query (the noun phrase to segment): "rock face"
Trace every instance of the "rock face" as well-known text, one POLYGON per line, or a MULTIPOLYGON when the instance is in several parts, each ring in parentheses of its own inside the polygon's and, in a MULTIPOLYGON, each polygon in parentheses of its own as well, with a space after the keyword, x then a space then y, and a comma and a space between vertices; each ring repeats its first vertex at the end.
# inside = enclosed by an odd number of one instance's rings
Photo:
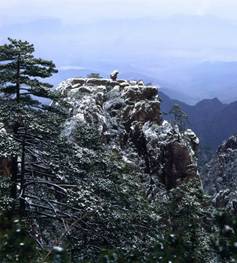
MULTIPOLYGON (((12 157, 18 149, 13 139, 6 130, 5 128, 2 128, 0 130, 0 177, 9 177, 9 179, 12 175, 13 169, 13 161, 12 157)), ((1 122, 0 125, 3 127, 3 125, 1 122)))
POLYGON ((237 136, 232 136, 227 140, 219 147, 215 156, 206 166, 202 172, 202 178, 204 187, 207 192, 211 194, 215 194, 222 190, 230 189, 231 190, 236 190, 237 182, 237 136))
POLYGON ((105 144, 116 149, 121 152, 127 162, 131 163, 143 170, 146 175, 145 181, 149 181, 149 194, 153 195, 156 191, 157 185, 162 184, 168 189, 174 187, 182 181, 192 178, 198 179, 198 175, 196 161, 196 150, 199 140, 190 129, 181 134, 177 126, 173 127, 170 123, 161 119, 160 108, 160 102, 157 87, 151 86, 145 86, 143 82, 121 80, 115 81, 104 79, 85 79, 79 78, 66 80, 59 85, 58 89, 65 97, 65 99, 71 106, 70 116, 65 125, 64 133, 70 140, 74 140, 75 131, 86 124, 97 128, 105 144))
POLYGON ((5 158, 0 158, 0 176, 5 176, 10 177, 12 174, 12 162, 10 158, 9 159, 5 158))
POLYGON ((237 185, 237 136, 232 136, 222 144, 218 149, 216 154, 212 160, 205 166, 201 174, 202 179, 204 188, 208 193, 214 196, 214 202, 217 207, 226 207, 233 210, 237 213, 237 193, 236 189, 237 185))

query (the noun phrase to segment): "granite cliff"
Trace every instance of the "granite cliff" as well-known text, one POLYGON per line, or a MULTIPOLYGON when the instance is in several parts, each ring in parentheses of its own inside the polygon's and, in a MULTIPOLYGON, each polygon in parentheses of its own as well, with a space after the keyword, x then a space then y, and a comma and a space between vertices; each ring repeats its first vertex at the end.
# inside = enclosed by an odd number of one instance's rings
POLYGON ((204 189, 208 193, 213 196, 215 205, 218 207, 226 207, 236 213, 237 213, 237 191, 236 193, 237 182, 237 136, 232 136, 225 141, 220 145, 214 157, 206 164, 201 173, 204 189))
POLYGON ((195 154, 199 141, 195 134, 190 129, 181 134, 177 126, 173 126, 168 122, 162 119, 160 108, 160 101, 157 87, 144 85, 143 81, 127 81, 125 80, 113 81, 105 79, 89 79, 76 78, 63 81, 57 89, 66 97, 66 100, 71 106, 70 116, 67 121, 63 132, 65 136, 73 141, 76 130, 81 128, 86 124, 91 125, 97 128, 104 143, 109 147, 115 148, 122 153, 124 160, 136 166, 140 167, 150 181, 150 190, 157 187, 159 183, 163 184, 168 189, 174 187, 184 180, 193 179, 198 179, 197 167, 195 154))

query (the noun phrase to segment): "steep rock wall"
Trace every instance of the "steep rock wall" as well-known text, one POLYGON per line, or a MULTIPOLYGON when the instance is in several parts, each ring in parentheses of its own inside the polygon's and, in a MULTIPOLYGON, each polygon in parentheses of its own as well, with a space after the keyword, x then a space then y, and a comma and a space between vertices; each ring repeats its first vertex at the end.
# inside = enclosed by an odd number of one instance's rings
POLYGON ((237 136, 232 136, 226 140, 218 149, 215 156, 211 160, 209 163, 207 163, 201 173, 204 189, 208 193, 213 196, 214 203, 217 207, 230 209, 237 214, 237 193, 236 189, 237 185, 237 136))
POLYGON ((122 153, 126 161, 140 167, 146 175, 143 179, 149 181, 149 186, 148 193, 153 196, 156 192, 157 185, 162 184, 168 189, 173 188, 184 180, 195 179, 199 180, 196 161, 196 149, 199 141, 195 134, 190 130, 181 133, 177 126, 173 126, 166 121, 162 120, 160 109, 160 101, 157 87, 144 85, 143 81, 127 81, 125 80, 113 81, 105 79, 89 79, 75 78, 64 81, 59 85, 58 90, 65 96, 65 100, 70 104, 71 108, 68 119, 65 125, 64 134, 69 140, 74 140, 76 131, 86 125, 92 126, 99 130, 102 141, 110 147, 113 147, 122 153))

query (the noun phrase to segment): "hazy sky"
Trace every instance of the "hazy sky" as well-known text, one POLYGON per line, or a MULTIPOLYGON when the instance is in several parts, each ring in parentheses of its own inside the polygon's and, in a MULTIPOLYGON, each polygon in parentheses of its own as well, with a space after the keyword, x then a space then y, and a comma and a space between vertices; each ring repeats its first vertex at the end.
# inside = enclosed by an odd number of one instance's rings
POLYGON ((27 40, 35 44, 37 50, 41 56, 51 57, 61 67, 75 66, 82 67, 103 67, 107 64, 121 63, 127 65, 135 64, 136 68, 156 68, 157 63, 161 64, 165 61, 170 66, 169 58, 181 59, 218 60, 237 61, 237 0, 82 0, 0 0, 0 43, 5 42, 8 36, 27 40))
POLYGON ((0 0, 0 20, 1 24, 14 23, 44 17, 49 17, 60 18, 65 23, 71 23, 114 18, 127 18, 152 16, 153 17, 162 17, 180 14, 193 15, 213 15, 221 18, 232 19, 236 19, 237 1, 235 0, 82 0, 4 0, 0 0))
POLYGON ((61 66, 81 66, 86 61, 88 65, 100 60, 116 60, 119 64, 119 59, 131 64, 130 58, 138 60, 151 60, 151 64, 157 61, 161 61, 161 57, 167 58, 172 57, 184 59, 219 60, 237 60, 237 0, 82 0, 0 0, 0 43, 5 42, 8 36, 28 40, 36 45, 36 49, 44 56, 50 56, 61 66))
MULTIPOLYGON (((37 56, 52 59, 63 73, 76 68, 80 75, 82 71, 97 72, 105 74, 116 68, 126 77, 132 77, 135 72, 141 78, 151 80, 155 77, 166 82, 172 80, 175 88, 189 87, 190 83, 194 82, 193 72, 200 74, 203 67, 194 66, 205 62, 209 63, 205 71, 204 84, 210 76, 209 71, 211 67, 214 75, 214 80, 219 73, 219 67, 222 67, 222 63, 237 62, 237 0, 82 0, 0 0, 0 43, 6 42, 8 36, 18 39, 27 40, 35 45, 37 56)), ((228 80, 232 64, 223 65, 228 80)), ((233 76, 237 76, 236 68, 234 68, 233 76)), ((202 82, 200 91, 205 86, 202 82)), ((69 75, 62 78, 72 77, 69 75)))

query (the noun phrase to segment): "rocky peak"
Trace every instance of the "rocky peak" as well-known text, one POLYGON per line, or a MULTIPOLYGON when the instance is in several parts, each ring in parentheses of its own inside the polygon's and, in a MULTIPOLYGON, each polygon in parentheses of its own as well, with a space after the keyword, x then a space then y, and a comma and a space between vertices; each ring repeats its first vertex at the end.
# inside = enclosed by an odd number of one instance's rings
POLYGON ((237 136, 232 136, 222 144, 218 149, 218 154, 220 155, 228 152, 229 151, 233 151, 237 150, 237 136))
POLYGON ((191 130, 181 133, 176 125, 174 128, 170 123, 161 119, 159 94, 158 87, 145 85, 142 81, 113 80, 105 79, 77 78, 65 80, 59 85, 58 90, 65 96, 65 100, 71 105, 70 115, 65 125, 64 133, 70 140, 74 140, 75 131, 83 127, 82 125, 88 125, 98 130, 105 147, 112 147, 121 153, 125 160, 130 164, 140 168, 146 176, 144 180, 149 181, 149 193, 154 194, 156 186, 161 183, 169 189, 175 186, 184 180, 192 178, 197 178, 196 149, 199 142, 197 137, 191 130))
POLYGON ((236 213, 237 211, 237 194, 236 190, 237 182, 237 136, 232 136, 224 142, 218 149, 215 156, 212 159, 204 168, 201 174, 204 188, 209 194, 215 195, 214 201, 218 207, 231 207, 235 206, 236 213))
POLYGON ((221 190, 230 189, 236 190, 237 178, 237 136, 232 136, 224 142, 218 149, 215 156, 212 159, 205 167, 202 173, 204 188, 211 194, 215 194, 221 190))

